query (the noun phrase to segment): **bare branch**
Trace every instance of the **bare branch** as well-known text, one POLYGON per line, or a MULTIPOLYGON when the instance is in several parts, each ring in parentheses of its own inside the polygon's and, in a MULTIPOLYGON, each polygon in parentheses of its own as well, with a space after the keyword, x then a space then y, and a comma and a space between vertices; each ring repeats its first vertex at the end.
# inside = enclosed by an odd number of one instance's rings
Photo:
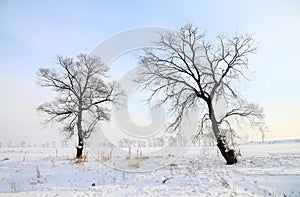
MULTIPOLYGON (((137 81, 141 83, 141 88, 150 90, 152 92, 149 98, 149 102, 155 98, 161 98, 156 104, 162 104, 168 101, 170 108, 168 112, 170 121, 168 126, 168 130, 173 131, 178 130, 187 113, 191 110, 201 109, 205 103, 205 108, 208 113, 199 118, 200 122, 200 127, 198 131, 200 134, 206 122, 210 122, 213 133, 217 140, 218 146, 223 155, 230 164, 235 163, 236 161, 233 150, 229 150, 224 139, 224 137, 219 128, 222 122, 230 124, 230 117, 238 117, 247 119, 252 124, 263 119, 263 113, 261 108, 254 104, 241 100, 238 93, 232 85, 233 80, 247 79, 246 74, 248 67, 248 57, 256 51, 254 40, 252 36, 247 34, 242 34, 230 37, 223 35, 218 36, 216 46, 205 40, 205 33, 201 32, 191 24, 187 24, 178 30, 161 34, 159 42, 157 42, 159 49, 144 49, 144 55, 140 57, 140 62, 139 77, 137 81), (218 120, 216 116, 213 101, 217 100, 221 96, 225 98, 227 103, 225 116, 218 120)), ((233 131, 230 126, 229 132, 233 131)))

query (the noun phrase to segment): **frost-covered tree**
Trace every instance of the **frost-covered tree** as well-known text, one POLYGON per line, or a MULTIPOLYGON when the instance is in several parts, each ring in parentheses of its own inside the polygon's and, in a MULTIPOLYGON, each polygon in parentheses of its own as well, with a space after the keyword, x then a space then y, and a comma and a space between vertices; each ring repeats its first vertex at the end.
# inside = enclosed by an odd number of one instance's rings
POLYGON ((57 59, 58 70, 46 68, 40 68, 37 73, 38 77, 38 84, 42 87, 52 88, 57 93, 57 97, 53 101, 44 103, 38 107, 38 111, 45 113, 47 116, 45 123, 56 122, 63 125, 63 131, 66 135, 69 138, 76 134, 78 135, 78 142, 76 158, 82 157, 82 153, 84 141, 90 137, 99 121, 105 121, 110 119, 110 110, 111 104, 120 104, 123 94, 117 82, 107 82, 103 79, 107 78, 108 67, 102 63, 98 57, 81 54, 74 58, 58 56, 57 59))
POLYGON ((247 34, 243 34, 230 37, 223 35, 219 35, 215 45, 208 41, 205 36, 205 33, 201 32, 191 24, 187 24, 178 30, 174 31, 164 32, 157 43, 159 49, 148 48, 144 50, 145 54, 141 56, 140 63, 139 77, 137 81, 140 81, 142 87, 152 92, 149 100, 160 98, 155 104, 162 104, 167 102, 170 107, 169 116, 170 123, 167 130, 174 131, 180 129, 186 114, 191 110, 195 110, 201 112, 203 108, 205 112, 198 117, 200 125, 198 132, 202 132, 202 129, 210 127, 213 133, 220 151, 228 164, 233 164, 237 162, 237 155, 235 150, 227 144, 228 138, 221 131, 221 127, 228 128, 228 131, 232 131, 233 121, 248 120, 253 126, 263 118, 262 110, 258 105, 248 102, 239 95, 233 84, 244 78, 248 67, 248 57, 256 51, 256 47, 252 36, 247 34), (216 113, 214 103, 221 98, 226 99, 226 113, 219 117, 216 113))

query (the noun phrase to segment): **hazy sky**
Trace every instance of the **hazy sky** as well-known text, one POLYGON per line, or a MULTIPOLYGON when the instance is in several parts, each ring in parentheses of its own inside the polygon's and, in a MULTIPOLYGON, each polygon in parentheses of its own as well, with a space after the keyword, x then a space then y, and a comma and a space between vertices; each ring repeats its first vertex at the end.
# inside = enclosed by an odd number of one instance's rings
POLYGON ((73 57, 80 53, 89 53, 100 43, 116 33, 138 27, 155 26, 170 28, 177 28, 188 22, 192 22, 197 26, 206 30, 211 39, 221 32, 231 34, 238 32, 246 32, 253 33, 258 43, 258 53, 250 58, 251 68, 254 72, 249 76, 251 80, 241 92, 247 98, 262 105, 267 117, 266 121, 269 127, 266 139, 300 138, 299 114, 300 106, 300 35, 300 1, 296 0, 244 1, 201 1, 197 0, 177 1, 146 0, 142 1, 25 1, 0 0, 0 141, 5 145, 9 139, 17 142, 23 140, 34 143, 41 143, 60 138, 55 129, 48 128, 42 130, 40 123, 41 119, 35 110, 38 105, 48 100, 54 94, 49 90, 40 88, 36 84, 36 72, 39 67, 54 67, 55 58, 57 54, 73 57))

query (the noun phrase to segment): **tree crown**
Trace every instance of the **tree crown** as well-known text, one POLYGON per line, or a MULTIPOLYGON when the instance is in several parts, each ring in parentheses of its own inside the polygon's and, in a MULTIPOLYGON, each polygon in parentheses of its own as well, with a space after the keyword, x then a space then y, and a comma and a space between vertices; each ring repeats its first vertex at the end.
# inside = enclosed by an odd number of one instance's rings
POLYGON ((42 87, 46 87, 51 88, 59 94, 53 101, 44 103, 38 107, 38 111, 45 113, 48 117, 44 123, 55 122, 63 123, 64 125, 63 131, 67 134, 67 137, 71 137, 74 133, 75 126, 81 126, 81 122, 85 123, 85 128, 83 131, 83 137, 88 138, 99 121, 110 119, 110 104, 114 104, 121 105, 121 98, 123 94, 118 83, 114 81, 112 82, 107 82, 103 79, 107 78, 108 67, 102 63, 98 57, 94 56, 89 56, 85 54, 79 54, 76 59, 59 56, 57 58, 57 63, 60 67, 61 70, 57 70, 46 68, 40 68, 37 73, 38 77, 38 84, 42 87), (84 116, 84 121, 81 117, 84 116))

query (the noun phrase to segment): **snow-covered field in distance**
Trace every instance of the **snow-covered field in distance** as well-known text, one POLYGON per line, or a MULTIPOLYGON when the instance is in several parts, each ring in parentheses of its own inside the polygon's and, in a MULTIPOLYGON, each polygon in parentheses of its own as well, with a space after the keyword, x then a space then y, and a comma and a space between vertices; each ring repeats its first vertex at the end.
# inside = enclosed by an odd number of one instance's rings
POLYGON ((254 142, 241 145, 241 156, 238 164, 230 166, 226 165, 224 160, 218 153, 216 147, 190 147, 182 155, 175 157, 177 151, 182 152, 181 148, 168 148, 151 154, 132 148, 130 158, 127 151, 121 152, 111 149, 103 149, 96 153, 89 153, 88 161, 80 164, 74 162, 75 149, 60 149, 0 148, 0 196, 285 196, 300 196, 300 140, 286 140, 284 141, 275 141, 262 143, 254 142))

